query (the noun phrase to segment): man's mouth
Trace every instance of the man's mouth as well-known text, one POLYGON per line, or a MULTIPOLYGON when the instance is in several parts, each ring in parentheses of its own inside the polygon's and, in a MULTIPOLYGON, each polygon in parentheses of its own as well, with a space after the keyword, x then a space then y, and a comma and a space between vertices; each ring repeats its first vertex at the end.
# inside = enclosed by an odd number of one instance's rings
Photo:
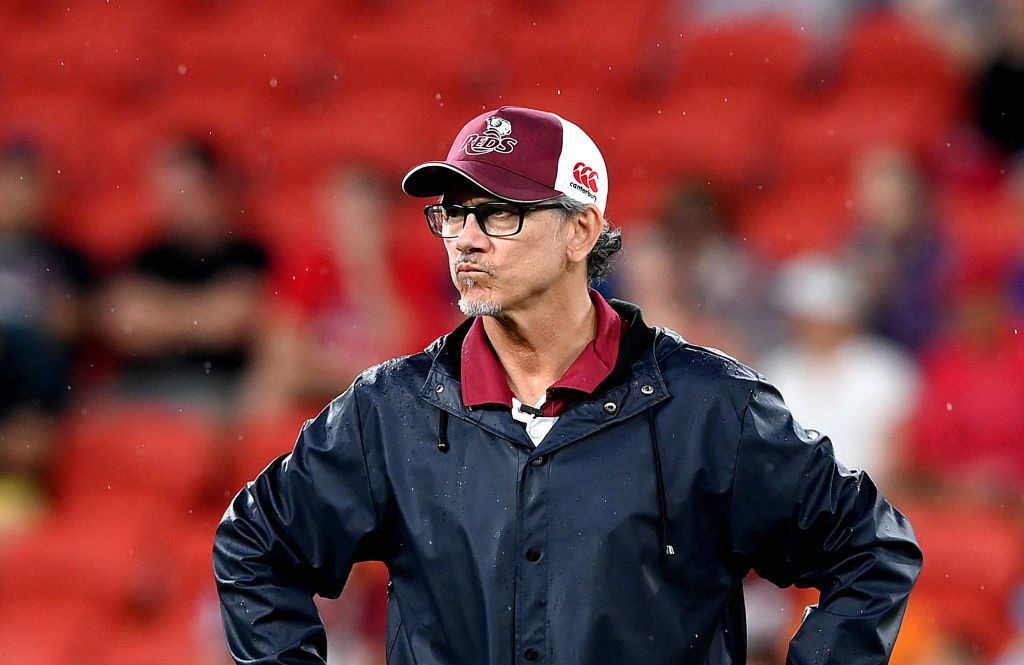
POLYGON ((456 273, 461 275, 465 274, 465 275, 481 273, 494 278, 495 272, 492 266, 484 264, 479 264, 468 261, 461 261, 456 264, 456 273))

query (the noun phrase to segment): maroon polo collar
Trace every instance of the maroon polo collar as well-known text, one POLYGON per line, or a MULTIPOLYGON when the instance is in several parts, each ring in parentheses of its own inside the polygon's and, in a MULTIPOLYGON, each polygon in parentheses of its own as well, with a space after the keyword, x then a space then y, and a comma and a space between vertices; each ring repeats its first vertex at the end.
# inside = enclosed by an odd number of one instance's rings
MULTIPOLYGON (((544 416, 558 416, 563 411, 573 391, 589 394, 612 372, 616 362, 621 336, 628 325, 596 290, 590 289, 590 296, 597 313, 597 334, 559 380, 547 389, 547 400, 543 406, 544 416)), ((482 319, 478 317, 471 326, 463 342, 461 357, 461 378, 463 402, 468 406, 495 404, 511 407, 513 394, 509 386, 504 372, 487 338, 482 319)))

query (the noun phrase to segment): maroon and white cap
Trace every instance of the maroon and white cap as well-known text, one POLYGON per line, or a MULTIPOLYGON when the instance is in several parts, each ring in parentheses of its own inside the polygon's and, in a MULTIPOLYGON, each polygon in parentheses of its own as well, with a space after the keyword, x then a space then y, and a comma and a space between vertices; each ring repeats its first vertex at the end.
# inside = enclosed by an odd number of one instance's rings
POLYGON ((454 183, 463 178, 499 198, 522 203, 542 201, 562 194, 586 204, 594 204, 604 214, 608 188, 606 164, 596 145, 578 126, 552 113, 524 108, 507 106, 480 115, 465 125, 454 142, 445 161, 426 162, 410 170, 403 180, 402 187, 407 194, 418 197, 442 196, 454 183))

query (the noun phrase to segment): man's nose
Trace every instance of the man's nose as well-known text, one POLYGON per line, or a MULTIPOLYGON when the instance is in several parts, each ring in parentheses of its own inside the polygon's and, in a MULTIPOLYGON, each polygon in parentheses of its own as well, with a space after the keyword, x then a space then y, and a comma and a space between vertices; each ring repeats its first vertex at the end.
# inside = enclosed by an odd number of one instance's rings
POLYGON ((489 237, 485 234, 477 216, 475 213, 468 213, 463 227, 456 239, 455 245, 457 249, 464 252, 483 247, 489 241, 489 237))

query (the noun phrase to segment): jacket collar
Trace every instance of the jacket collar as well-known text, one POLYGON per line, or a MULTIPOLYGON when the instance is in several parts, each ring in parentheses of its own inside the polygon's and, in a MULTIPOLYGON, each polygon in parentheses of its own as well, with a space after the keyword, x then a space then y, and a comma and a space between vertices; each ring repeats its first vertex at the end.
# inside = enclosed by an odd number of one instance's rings
MULTIPOLYGON (((617 422, 637 414, 670 397, 656 358, 656 331, 645 324, 639 308, 625 301, 611 300, 610 304, 629 325, 620 343, 618 356, 612 372, 591 395, 587 395, 564 413, 542 445, 536 448, 536 454, 542 454, 580 439, 617 422)), ((521 425, 510 418, 506 409, 486 406, 468 407, 463 404, 460 377, 462 343, 472 323, 470 318, 429 348, 427 353, 436 354, 419 395, 425 401, 459 419, 473 423, 494 435, 533 450, 533 446, 521 425)))
MULTIPOLYGON (((611 373, 616 363, 625 321, 596 290, 590 289, 590 296, 596 310, 597 330, 596 338, 588 344, 562 377, 549 388, 543 414, 549 416, 559 415, 572 400, 571 392, 592 393, 611 373)), ((478 317, 473 322, 464 338, 461 353, 462 368, 460 373, 463 402, 468 406, 481 406, 487 404, 511 406, 513 395, 499 361, 487 338, 482 319, 478 317)))

